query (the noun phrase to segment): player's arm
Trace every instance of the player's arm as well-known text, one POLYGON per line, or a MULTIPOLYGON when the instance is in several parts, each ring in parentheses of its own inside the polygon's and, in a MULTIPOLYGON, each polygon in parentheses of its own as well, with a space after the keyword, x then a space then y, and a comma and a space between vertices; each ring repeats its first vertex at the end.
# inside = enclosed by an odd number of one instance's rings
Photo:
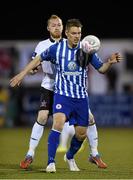
POLYGON ((27 65, 26 66, 20 73, 13 77, 10 81, 10 86, 12 87, 19 86, 23 79, 29 72, 40 64, 41 58, 40 56, 41 55, 37 56, 32 60, 31 60, 29 64, 27 65))
POLYGON ((43 52, 41 54, 37 56, 32 60, 30 62, 22 71, 10 80, 10 86, 12 87, 19 86, 25 76, 33 69, 38 66, 41 62, 45 60, 46 61, 52 61, 50 62, 55 63, 55 54, 57 46, 56 44, 54 48, 54 45, 52 48, 52 46, 43 52))
POLYGON ((120 63, 118 62, 122 61, 123 58, 122 57, 120 54, 121 53, 115 53, 111 55, 111 57, 106 61, 108 62, 103 63, 103 65, 97 70, 101 73, 106 73, 104 72, 108 71, 108 69, 113 65, 111 64, 120 63))
POLYGON ((39 71, 41 67, 41 62, 37 67, 33 68, 29 73, 30 75, 34 75, 35 74, 39 71))
MULTIPOLYGON (((41 46, 39 42, 38 44, 35 49, 35 50, 32 54, 31 59, 32 57, 32 60, 37 56, 40 54, 37 52, 40 52, 40 46, 41 46)), ((41 67, 41 63, 38 65, 29 72, 30 75, 32 75, 36 74, 41 67)))

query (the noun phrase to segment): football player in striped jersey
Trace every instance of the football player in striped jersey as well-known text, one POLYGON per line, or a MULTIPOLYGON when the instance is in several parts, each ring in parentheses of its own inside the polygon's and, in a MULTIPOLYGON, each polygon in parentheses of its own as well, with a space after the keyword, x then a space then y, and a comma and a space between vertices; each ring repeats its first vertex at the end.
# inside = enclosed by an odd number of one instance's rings
MULTIPOLYGON (((41 62, 46 61, 50 61, 55 64, 56 70, 55 87, 53 111, 54 112, 53 119, 53 126, 49 135, 48 142, 48 165, 46 169, 47 172, 56 172, 55 163, 55 157, 57 148, 59 144, 59 140, 62 129, 64 124, 66 120, 70 119, 70 123, 74 124, 75 128, 75 134, 72 139, 70 147, 68 151, 65 156, 65 159, 68 163, 71 171, 80 171, 76 164, 74 160, 74 156, 81 146, 86 136, 86 132, 88 125, 88 96, 86 88, 86 80, 87 76, 86 72, 86 68, 81 66, 77 61, 77 53, 81 46, 81 41, 80 43, 81 36, 81 32, 82 26, 79 20, 75 19, 72 19, 67 21, 65 32, 68 39, 63 39, 59 42, 54 45, 50 46, 50 48, 34 58, 34 60, 29 63, 18 75, 11 79, 10 84, 12 87, 20 84, 22 80, 29 71, 37 66, 41 62)), ((111 66, 111 65, 121 61, 121 57, 119 53, 115 53, 110 57, 106 63, 103 63, 96 53, 94 53, 91 58, 90 63, 101 73, 105 73, 111 66)))

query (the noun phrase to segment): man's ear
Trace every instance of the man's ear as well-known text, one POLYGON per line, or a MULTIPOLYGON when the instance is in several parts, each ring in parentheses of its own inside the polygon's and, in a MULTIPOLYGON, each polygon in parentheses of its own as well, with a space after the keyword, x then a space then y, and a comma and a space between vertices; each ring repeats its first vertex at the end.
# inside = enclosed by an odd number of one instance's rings
POLYGON ((67 37, 68 32, 66 29, 65 34, 67 37))
POLYGON ((49 32, 49 27, 47 25, 47 29, 49 32))

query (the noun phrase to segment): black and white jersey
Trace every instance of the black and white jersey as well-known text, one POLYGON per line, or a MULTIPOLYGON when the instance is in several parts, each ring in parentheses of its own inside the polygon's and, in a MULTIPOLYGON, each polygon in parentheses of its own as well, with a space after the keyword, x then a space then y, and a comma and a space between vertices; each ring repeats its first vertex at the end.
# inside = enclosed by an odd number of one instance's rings
MULTIPOLYGON (((47 61, 44 61, 40 64, 42 64, 42 69, 44 73, 41 85, 41 87, 44 87, 45 89, 52 90, 53 92, 55 77, 55 64, 54 66, 51 62, 47 61)), ((39 55, 44 51, 49 48, 49 47, 55 43, 55 41, 49 38, 45 40, 39 42, 35 49, 35 50, 32 55, 32 59, 36 58, 34 57, 38 55, 39 55)))

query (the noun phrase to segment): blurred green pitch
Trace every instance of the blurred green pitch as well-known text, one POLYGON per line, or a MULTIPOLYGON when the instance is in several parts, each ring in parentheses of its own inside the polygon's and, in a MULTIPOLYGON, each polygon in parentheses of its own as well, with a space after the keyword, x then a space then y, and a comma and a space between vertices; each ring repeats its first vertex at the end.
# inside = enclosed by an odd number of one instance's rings
POLYGON ((56 166, 57 172, 53 174, 45 173, 44 169, 46 168, 47 162, 47 140, 49 129, 45 129, 45 133, 43 137, 40 142, 39 146, 37 148, 34 161, 31 166, 29 170, 23 170, 19 168, 19 163, 24 157, 28 149, 29 140, 31 131, 31 128, 15 128, 13 129, 0 129, 0 179, 133 179, 133 128, 102 128, 98 128, 99 136, 99 151, 101 154, 102 158, 108 165, 108 169, 100 169, 96 166, 88 162, 89 150, 88 142, 86 141, 84 150, 76 155, 75 159, 78 165, 81 170, 80 172, 70 172, 67 165, 63 160, 64 153, 57 153, 56 158, 56 166))

